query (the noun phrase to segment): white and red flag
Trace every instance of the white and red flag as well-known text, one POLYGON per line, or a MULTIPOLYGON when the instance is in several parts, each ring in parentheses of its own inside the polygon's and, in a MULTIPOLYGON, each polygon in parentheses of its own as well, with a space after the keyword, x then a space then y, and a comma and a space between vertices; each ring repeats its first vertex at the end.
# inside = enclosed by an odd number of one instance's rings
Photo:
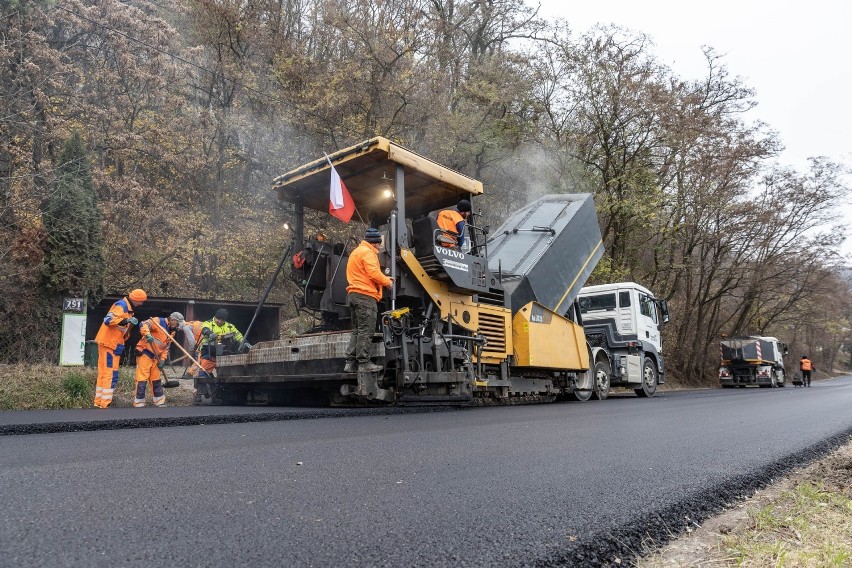
POLYGON ((327 156, 330 167, 331 174, 329 214, 348 224, 355 211, 355 206, 351 196, 343 181, 327 156))

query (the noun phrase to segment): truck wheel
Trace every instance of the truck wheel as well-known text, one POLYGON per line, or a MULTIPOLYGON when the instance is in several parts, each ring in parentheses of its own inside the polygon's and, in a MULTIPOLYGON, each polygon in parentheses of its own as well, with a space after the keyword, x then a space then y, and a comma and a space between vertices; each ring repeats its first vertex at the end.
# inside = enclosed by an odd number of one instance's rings
POLYGON ((655 363, 650 359, 646 357, 643 366, 643 376, 642 387, 634 390, 635 393, 640 397, 651 397, 655 394, 657 386, 657 371, 655 363))
POLYGON ((604 361, 598 361, 594 367, 595 384, 593 396, 600 400, 604 400, 608 397, 610 389, 610 366, 608 362, 604 361))
POLYGON ((782 371, 778 371, 777 374, 777 378, 776 382, 778 387, 785 387, 786 384, 784 372, 782 371))

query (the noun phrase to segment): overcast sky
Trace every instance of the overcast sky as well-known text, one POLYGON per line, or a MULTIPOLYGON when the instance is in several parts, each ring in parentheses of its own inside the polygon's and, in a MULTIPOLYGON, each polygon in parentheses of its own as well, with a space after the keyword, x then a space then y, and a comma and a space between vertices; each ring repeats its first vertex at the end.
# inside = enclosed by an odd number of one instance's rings
MULTIPOLYGON (((603 0, 576 2, 565 0, 541 0, 540 16, 565 18, 574 32, 582 32, 597 24, 614 24, 647 34, 655 42, 657 58, 683 78, 699 79, 705 72, 702 45, 712 46, 721 56, 731 74, 743 78, 744 83, 755 90, 758 107, 750 113, 778 132, 786 149, 779 162, 804 172, 809 156, 824 156, 852 167, 852 0, 812 0, 805 2, 754 0, 720 0, 700 2, 684 0, 603 0)), ((852 256, 852 202, 845 205, 848 238, 843 253, 852 256)), ((526 0, 534 6, 537 0, 526 0)))

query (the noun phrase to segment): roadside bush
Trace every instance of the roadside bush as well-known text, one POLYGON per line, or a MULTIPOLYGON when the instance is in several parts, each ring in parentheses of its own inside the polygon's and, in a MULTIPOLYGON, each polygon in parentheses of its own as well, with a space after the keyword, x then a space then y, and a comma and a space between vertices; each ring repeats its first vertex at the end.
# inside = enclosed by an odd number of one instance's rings
POLYGON ((92 391, 90 383, 90 380, 78 371, 72 371, 67 374, 62 381, 62 386, 66 393, 71 399, 88 398, 92 397, 92 391))

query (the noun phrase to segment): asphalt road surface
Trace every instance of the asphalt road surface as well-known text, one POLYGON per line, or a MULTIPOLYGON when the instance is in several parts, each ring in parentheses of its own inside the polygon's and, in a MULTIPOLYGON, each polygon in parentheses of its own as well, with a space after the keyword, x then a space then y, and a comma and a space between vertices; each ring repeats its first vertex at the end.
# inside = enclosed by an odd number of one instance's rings
POLYGON ((852 434, 852 376, 815 383, 812 388, 704 390, 663 393, 649 400, 623 395, 601 402, 430 411, 176 408, 22 413, 0 413, 0 489, 0 566, 573 566, 625 564, 649 542, 662 542, 788 470, 822 455, 852 434))

